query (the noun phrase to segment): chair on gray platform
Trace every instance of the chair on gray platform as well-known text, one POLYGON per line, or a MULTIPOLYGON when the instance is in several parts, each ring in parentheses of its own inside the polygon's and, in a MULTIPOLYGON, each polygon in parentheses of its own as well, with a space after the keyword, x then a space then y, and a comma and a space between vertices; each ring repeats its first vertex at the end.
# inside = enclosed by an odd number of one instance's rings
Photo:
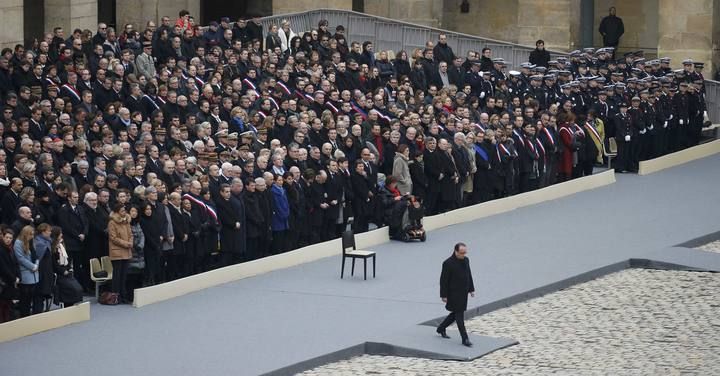
POLYGON ((607 159, 608 163, 607 168, 610 169, 611 167, 611 160, 617 156, 617 144, 615 138, 610 137, 605 140, 603 144, 603 151, 602 149, 603 154, 607 159))
POLYGON ((367 259, 372 257, 373 267, 373 278, 375 278, 376 260, 376 254, 374 251, 360 250, 356 249, 353 231, 345 231, 342 235, 342 250, 343 252, 342 257, 341 278, 342 280, 344 274, 345 260, 347 257, 352 259, 351 277, 354 275, 355 259, 363 259, 364 265, 364 280, 367 280, 367 259))

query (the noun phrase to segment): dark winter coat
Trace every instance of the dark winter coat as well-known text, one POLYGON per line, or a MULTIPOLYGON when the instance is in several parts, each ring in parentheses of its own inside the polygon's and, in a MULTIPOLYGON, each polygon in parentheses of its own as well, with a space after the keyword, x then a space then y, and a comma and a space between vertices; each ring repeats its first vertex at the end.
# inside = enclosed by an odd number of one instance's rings
POLYGON ((241 199, 232 196, 229 200, 220 199, 217 204, 218 216, 221 226, 220 240, 221 244, 221 251, 236 254, 244 254, 246 251, 246 232, 245 209, 241 199), (236 223, 240 223, 240 227, 236 228, 236 223))
POLYGON ((467 307, 468 294, 475 291, 472 275, 468 258, 466 257, 462 260, 458 259, 454 254, 443 262, 440 280, 440 296, 447 299, 446 308, 450 312, 465 311, 467 307))

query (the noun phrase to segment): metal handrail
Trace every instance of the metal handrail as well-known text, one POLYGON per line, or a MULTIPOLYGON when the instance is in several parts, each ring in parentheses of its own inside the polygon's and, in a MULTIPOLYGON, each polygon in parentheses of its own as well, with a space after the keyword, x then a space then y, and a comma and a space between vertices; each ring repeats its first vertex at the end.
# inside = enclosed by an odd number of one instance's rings
MULTIPOLYGON (((493 48, 493 57, 502 57, 512 67, 516 67, 521 63, 528 60, 529 54, 535 47, 488 38, 484 38, 468 34, 431 27, 348 10, 321 8, 313 10, 265 17, 259 19, 266 29, 272 24, 280 25, 282 18, 290 21, 292 30, 299 34, 317 27, 319 21, 324 19, 328 21, 331 27, 342 24, 346 29, 346 36, 348 41, 372 41, 376 51, 387 50, 399 51, 404 49, 410 55, 413 48, 423 48, 428 40, 436 40, 439 33, 447 34, 449 44, 458 56, 465 56, 468 51, 480 51, 485 47, 493 48)), ((566 56, 567 52, 548 50, 552 56, 566 56)))
MULTIPOLYGON (((345 25, 347 41, 372 41, 376 51, 387 50, 399 51, 406 50, 409 56, 414 48, 423 48, 428 40, 437 40, 437 35, 441 33, 447 35, 449 44, 457 56, 465 56, 468 51, 480 51, 485 47, 493 48, 493 57, 501 57, 512 67, 518 67, 520 63, 527 61, 530 53, 535 47, 467 34, 358 12, 349 10, 326 8, 320 8, 307 11, 270 16, 259 18, 266 31, 272 23, 280 26, 280 20, 286 19, 291 22, 291 27, 300 37, 303 32, 316 28, 320 20, 327 20, 331 28, 337 25, 345 25)), ((712 80, 705 80, 706 99, 709 117, 713 123, 720 123, 720 82, 712 80)), ((548 50, 553 58, 560 56, 567 56, 567 52, 548 50)))
MULTIPOLYGON (((527 49, 531 51, 535 49, 535 46, 530 46, 489 38, 481 37, 474 35, 443 29, 433 27, 394 19, 390 19, 385 17, 348 10, 329 8, 319 8, 314 10, 276 15, 268 16, 260 18, 264 26, 272 23, 271 21, 278 20, 274 23, 279 26, 280 20, 298 16, 306 15, 310 14, 314 15, 313 19, 317 19, 318 22, 314 22, 312 26, 317 28, 317 23, 323 19, 329 19, 321 16, 326 12, 333 12, 342 13, 358 17, 368 18, 401 25, 417 28, 421 28, 429 30, 436 33, 451 34, 467 38, 479 40, 492 44, 498 44, 512 46, 520 48, 527 49)), ((567 55, 567 52, 548 50, 552 54, 567 55)), ((310 31, 308 29, 301 31, 310 31)), ((331 22, 330 26, 334 26, 331 22)), ((344 23, 343 26, 348 27, 344 23)))

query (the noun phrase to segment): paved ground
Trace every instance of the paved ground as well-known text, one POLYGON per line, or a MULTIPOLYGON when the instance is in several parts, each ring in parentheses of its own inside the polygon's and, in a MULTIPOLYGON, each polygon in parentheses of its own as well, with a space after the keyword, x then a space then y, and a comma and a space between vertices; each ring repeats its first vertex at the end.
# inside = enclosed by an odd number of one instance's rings
POLYGON ((710 375, 720 373, 720 304, 717 300, 720 289, 720 274, 695 272, 630 269, 484 315, 468 321, 468 329, 475 334, 510 337, 521 341, 519 345, 500 350, 472 362, 456 362, 397 357, 363 356, 323 366, 302 374, 307 376, 344 375, 546 375, 673 375, 685 374, 710 375))
POLYGON ((720 240, 718 240, 698 247, 697 248, 702 250, 716 253, 720 253, 720 240))

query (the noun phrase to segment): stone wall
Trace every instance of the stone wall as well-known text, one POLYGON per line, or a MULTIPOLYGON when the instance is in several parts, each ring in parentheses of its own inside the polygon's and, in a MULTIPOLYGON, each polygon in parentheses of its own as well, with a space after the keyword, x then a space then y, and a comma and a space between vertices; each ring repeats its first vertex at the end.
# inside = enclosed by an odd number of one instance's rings
POLYGON ((97 1, 93 0, 45 0, 45 18, 44 23, 45 27, 45 31, 50 32, 56 27, 62 27, 67 38, 75 28, 84 29, 88 29, 95 32, 97 28, 97 1))
POLYGON ((330 8, 352 10, 352 0, 272 0, 273 14, 279 14, 299 12, 319 8, 330 8))
POLYGON ((677 1, 667 0, 659 0, 659 27, 660 33, 658 43, 658 53, 662 56, 667 56, 673 59, 673 66, 678 65, 683 59, 692 58, 697 61, 702 61, 706 63, 705 76, 710 78, 718 65, 718 43, 720 43, 720 19, 716 18, 719 12, 720 0, 701 0, 683 1, 681 7, 677 1), (715 65, 711 64, 714 58, 715 65))
POLYGON ((22 44, 23 42, 24 29, 23 18, 23 0, 2 0, 0 3, 0 23, 3 27, 0 27, 0 48, 12 48, 17 44, 22 44))
POLYGON ((116 21, 119 28, 128 23, 132 23, 136 30, 144 30, 146 23, 151 20, 158 24, 160 20, 163 16, 169 16, 173 24, 178 17, 178 12, 182 9, 187 9, 196 20, 200 20, 200 0, 123 0, 117 2, 116 15, 116 21))
POLYGON ((518 17, 516 26, 518 34, 517 43, 534 46, 537 39, 545 40, 546 49, 567 50, 574 49, 579 43, 579 33, 574 34, 570 32, 571 28, 571 20, 580 20, 580 14, 579 1, 573 0, 518 0, 518 17))
POLYGON ((470 13, 460 13, 460 6, 463 0, 445 0, 443 10, 443 27, 451 30, 498 40, 533 46, 538 39, 544 39, 547 49, 556 49, 565 50, 573 48, 579 43, 579 31, 571 34, 570 30, 579 30, 580 7, 579 1, 573 0, 491 0, 483 1, 481 5, 476 2, 470 2, 470 13))
POLYGON ((444 28, 443 21, 443 0, 406 0, 401 2, 382 0, 364 0, 364 9, 365 13, 376 15, 398 20, 420 24, 433 27, 444 28))
POLYGON ((518 0, 484 0, 481 7, 477 2, 470 2, 470 9, 469 13, 460 13, 460 7, 462 0, 443 0, 443 28, 451 30, 498 40, 506 41, 517 42, 517 24, 518 0))

